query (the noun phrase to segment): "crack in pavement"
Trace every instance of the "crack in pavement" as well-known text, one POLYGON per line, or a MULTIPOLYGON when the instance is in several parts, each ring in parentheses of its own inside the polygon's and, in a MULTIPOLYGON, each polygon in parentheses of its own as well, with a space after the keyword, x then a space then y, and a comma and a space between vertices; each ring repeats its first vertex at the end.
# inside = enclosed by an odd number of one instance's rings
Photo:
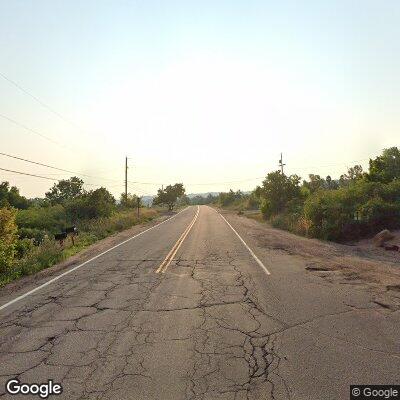
MULTIPOLYGON (((321 315, 293 324, 287 322, 262 307, 253 278, 243 268, 247 261, 227 251, 222 254, 212 252, 212 243, 206 241, 206 258, 188 259, 178 258, 171 267, 168 274, 160 275, 145 269, 148 259, 127 262, 121 259, 111 268, 100 269, 82 281, 67 280, 58 282, 55 290, 45 292, 35 297, 34 305, 26 305, 3 319, 0 325, 0 380, 4 383, 11 375, 25 381, 44 381, 50 377, 64 386, 65 399, 124 399, 134 395, 138 398, 160 398, 160 387, 172 392, 163 394, 163 398, 203 400, 219 399, 291 399, 295 397, 280 368, 284 356, 280 347, 280 335, 294 328, 309 329, 306 325, 324 318, 361 311, 356 307, 348 305, 345 311, 321 315)), ((0 397, 6 397, 3 384, 0 388, 0 397)), ((348 341, 347 345, 362 346, 348 341)))

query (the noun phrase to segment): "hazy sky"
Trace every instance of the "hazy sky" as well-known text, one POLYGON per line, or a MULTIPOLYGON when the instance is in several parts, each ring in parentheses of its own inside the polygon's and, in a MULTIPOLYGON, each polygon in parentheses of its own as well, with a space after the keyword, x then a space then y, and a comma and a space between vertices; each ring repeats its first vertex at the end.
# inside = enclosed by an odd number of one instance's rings
MULTIPOLYGON (((400 112, 400 1, 335 1, 331 0, 299 1, 110 1, 38 1, 0 0, 0 72, 20 85, 62 115, 61 119, 0 76, 0 114, 51 138, 51 142, 0 117, 0 151, 97 177, 84 179, 89 183, 106 186, 115 194, 123 192, 124 156, 130 157, 129 179, 133 181, 163 183, 184 182, 188 192, 221 191, 231 188, 249 190, 262 181, 258 178, 275 169, 282 150, 287 171, 306 178, 310 172, 337 177, 356 162, 367 166, 368 157, 377 156, 384 147, 399 145, 400 112)), ((0 180, 8 180, 28 196, 42 196, 53 182, 0 171, 0 180)), ((58 178, 70 175, 12 160, 0 156, 0 167, 58 178)), ((130 184, 130 192, 154 193, 159 185, 130 184)))

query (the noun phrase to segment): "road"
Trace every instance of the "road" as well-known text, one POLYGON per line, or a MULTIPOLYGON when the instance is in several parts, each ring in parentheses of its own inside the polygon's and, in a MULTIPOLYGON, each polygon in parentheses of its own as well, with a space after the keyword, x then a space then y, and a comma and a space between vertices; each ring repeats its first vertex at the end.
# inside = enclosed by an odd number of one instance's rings
MULTIPOLYGON (((237 216, 225 215, 225 221, 216 210, 206 206, 188 208, 172 218, 0 310, 0 352, 1 398, 39 398, 31 396, 11 396, 3 392, 8 378, 18 377, 22 383, 45 382, 50 378, 62 384, 63 392, 59 399, 172 399, 293 399, 297 400, 348 399, 350 384, 399 384, 400 357, 399 338, 399 312, 391 313, 372 303, 368 291, 355 290, 348 285, 332 284, 304 270, 304 260, 293 255, 274 252, 262 247, 249 235, 237 216)), ((26 288, 1 299, 4 304, 25 293, 26 288)))

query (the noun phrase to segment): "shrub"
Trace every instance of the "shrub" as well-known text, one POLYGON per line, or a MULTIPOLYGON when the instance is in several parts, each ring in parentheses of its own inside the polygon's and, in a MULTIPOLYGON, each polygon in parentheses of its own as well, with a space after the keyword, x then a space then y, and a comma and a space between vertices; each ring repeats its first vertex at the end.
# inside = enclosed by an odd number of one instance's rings
POLYGON ((397 228, 400 224, 400 202, 394 203, 388 202, 379 197, 375 197, 370 199, 359 208, 364 224, 368 225, 368 232, 374 232, 386 228, 397 228))
POLYGON ((272 216, 286 211, 289 202, 297 199, 301 200, 301 192, 299 184, 301 179, 296 175, 287 176, 276 170, 275 172, 269 173, 263 182, 262 186, 259 190, 261 197, 262 197, 261 210, 264 216, 268 218, 272 216))
POLYGON ((18 229, 18 237, 21 239, 32 239, 35 245, 40 245, 43 241, 47 236, 47 234, 45 230, 34 228, 25 228, 23 227, 18 229))
POLYGON ((67 202, 66 205, 66 213, 71 221, 76 222, 81 219, 90 219, 110 217, 115 210, 116 201, 112 195, 104 188, 99 188, 97 190, 86 192, 78 197, 67 202))
POLYGON ((28 275, 49 267, 62 260, 63 258, 63 250, 54 240, 46 239, 41 245, 32 247, 26 255, 16 263, 16 269, 18 272, 19 276, 28 275))
POLYGON ((23 238, 25 239, 20 239, 16 241, 15 249, 16 257, 19 259, 25 256, 35 245, 33 240, 28 238, 23 238))
POLYGON ((355 210, 355 202, 353 197, 348 190, 343 188, 336 190, 325 190, 316 192, 308 197, 304 205, 304 215, 311 223, 309 230, 311 236, 329 240, 337 240, 341 238, 342 232, 345 225, 352 221, 355 210))
POLYGON ((359 180, 353 185, 335 190, 325 190, 316 192, 308 197, 304 205, 304 216, 312 222, 309 231, 312 236, 329 240, 340 240, 355 239, 361 236, 372 234, 383 228, 396 228, 400 226, 400 203, 398 199, 400 195, 400 186, 396 181, 389 184, 359 180), (360 213, 361 221, 355 221, 354 217, 356 210, 360 213))
POLYGON ((25 197, 20 195, 19 189, 14 186, 10 187, 9 182, 4 181, 0 183, 0 207, 13 207, 19 209, 25 209, 29 207, 30 203, 25 197))
POLYGON ((66 222, 66 214, 65 210, 63 206, 59 204, 54 206, 46 207, 33 207, 26 210, 18 210, 16 217, 16 221, 19 228, 28 228, 41 230, 45 230, 52 233, 56 233, 61 231, 65 228, 66 222))
POLYGON ((1 273, 11 268, 14 259, 15 253, 15 248, 17 240, 17 227, 15 221, 15 210, 7 208, 1 208, 0 211, 0 273, 1 273))

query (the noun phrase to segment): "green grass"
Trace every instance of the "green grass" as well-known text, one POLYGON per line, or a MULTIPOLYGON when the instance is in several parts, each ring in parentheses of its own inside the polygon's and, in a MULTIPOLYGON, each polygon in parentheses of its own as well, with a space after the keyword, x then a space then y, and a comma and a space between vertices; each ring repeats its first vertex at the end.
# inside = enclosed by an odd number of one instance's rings
POLYGON ((42 244, 32 247, 23 258, 15 260, 11 268, 8 269, 0 274, 0 287, 4 286, 9 283, 24 276, 33 274, 37 272, 50 267, 78 253, 97 241, 138 224, 150 221, 158 215, 156 210, 144 208, 141 210, 140 219, 137 218, 136 210, 119 211, 108 218, 87 221, 83 221, 78 224, 79 234, 75 239, 75 245, 72 245, 71 239, 66 240, 64 246, 60 246, 60 244, 51 238, 44 240, 42 244))

